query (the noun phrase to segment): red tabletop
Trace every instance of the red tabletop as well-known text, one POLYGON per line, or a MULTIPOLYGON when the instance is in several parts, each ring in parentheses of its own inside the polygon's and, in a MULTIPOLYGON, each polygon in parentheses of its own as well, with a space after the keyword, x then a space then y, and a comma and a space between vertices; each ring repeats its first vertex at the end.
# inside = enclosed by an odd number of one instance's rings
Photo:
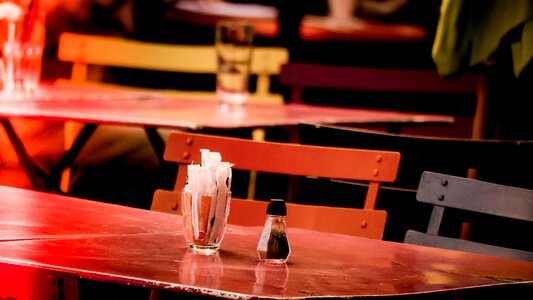
POLYGON ((0 263, 34 267, 76 274, 84 278, 223 298, 242 299, 374 296, 406 295, 464 290, 474 291, 496 286, 533 284, 533 263, 455 251, 334 234, 289 228, 288 237, 292 250, 287 266, 271 266, 258 263, 255 250, 261 231, 260 227, 229 226, 217 256, 199 256, 188 251, 182 234, 181 218, 174 215, 7 187, 0 187, 0 234, 8 236, 0 244, 0 263))
POLYGON ((330 24, 328 17, 318 16, 313 16, 309 15, 303 19, 299 30, 301 38, 308 41, 331 41, 335 40, 354 41, 400 42, 405 42, 420 41, 426 38, 427 34, 426 30, 422 27, 410 24, 398 23, 388 23, 358 18, 354 18, 352 24, 345 26, 335 26, 330 24))
POLYGON ((151 221, 139 226, 145 221, 146 211, 142 210, 133 210, 127 206, 111 205, 106 203, 93 201, 75 201, 71 198, 50 193, 23 190, 0 186, 0 232, 0 242, 24 239, 40 239, 66 237, 113 235, 150 233, 175 232, 179 227, 173 222, 168 222, 168 216, 160 214, 154 214, 150 217, 151 221))
POLYGON ((0 117, 21 117, 56 120, 71 120, 89 123, 110 124, 196 129, 205 128, 217 128, 221 129, 295 125, 301 122, 314 123, 424 123, 428 122, 443 123, 451 123, 455 120, 451 116, 389 111, 333 107, 299 104, 260 104, 250 103, 242 107, 233 107, 221 106, 211 99, 202 100, 171 97, 164 97, 160 94, 128 91, 121 91, 88 87, 58 86, 43 86, 41 90, 32 96, 11 100, 4 95, 0 96, 0 117))

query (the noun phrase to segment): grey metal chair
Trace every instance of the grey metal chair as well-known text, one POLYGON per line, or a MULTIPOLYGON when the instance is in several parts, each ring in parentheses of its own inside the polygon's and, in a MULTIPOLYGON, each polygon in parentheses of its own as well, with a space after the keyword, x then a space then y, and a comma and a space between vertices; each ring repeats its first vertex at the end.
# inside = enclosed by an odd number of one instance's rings
MULTIPOLYGON (((422 174, 416 196, 417 201, 434 205, 426 232, 411 230, 407 231, 404 241, 406 243, 457 250, 524 260, 533 261, 533 252, 468 240, 465 240, 439 235, 439 230, 442 225, 443 216, 446 209, 455 209, 516 220, 526 223, 533 224, 533 190, 494 183, 462 177, 426 171, 422 174)), ((523 240, 531 242, 531 236, 529 231, 523 230, 523 240)))

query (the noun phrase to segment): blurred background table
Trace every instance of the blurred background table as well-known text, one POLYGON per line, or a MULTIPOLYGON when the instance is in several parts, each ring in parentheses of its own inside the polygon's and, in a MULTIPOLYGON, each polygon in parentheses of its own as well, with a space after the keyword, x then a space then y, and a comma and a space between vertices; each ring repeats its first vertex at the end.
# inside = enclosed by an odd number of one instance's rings
POLYGON ((1 95, 0 120, 21 162, 36 188, 44 190, 57 189, 59 174, 73 162, 99 124, 136 126, 144 128, 156 153, 161 159, 164 147, 164 140, 156 130, 160 128, 186 130, 213 129, 217 130, 240 129, 249 129, 280 126, 285 127, 295 126, 301 122, 335 124, 339 123, 350 124, 400 124, 435 123, 448 124, 453 122, 453 117, 442 115, 433 115, 376 110, 342 108, 300 104, 258 104, 250 103, 242 107, 220 106, 215 99, 192 99, 171 97, 156 93, 129 91, 91 87, 64 86, 44 85, 41 90, 31 95, 16 99, 1 95), (46 180, 52 180, 43 186, 35 166, 25 148, 24 141, 19 138, 9 120, 15 117, 41 120, 74 121, 86 124, 68 150, 50 174, 56 174, 46 180))
POLYGON ((360 109, 298 104, 266 104, 250 103, 244 106, 220 106, 214 97, 204 99, 166 96, 156 92, 141 92, 91 87, 43 85, 42 89, 34 94, 16 99, 1 94, 0 117, 19 117, 68 121, 69 120, 89 123, 160 127, 197 130, 203 128, 217 128, 222 129, 296 125, 301 122, 316 123, 428 123, 432 122, 445 124, 453 122, 453 118, 445 115, 440 115, 378 110, 360 109))
MULTIPOLYGON (((219 20, 228 19, 247 21, 253 24, 255 28, 255 34, 261 37, 274 38, 278 36, 280 30, 278 9, 273 6, 254 4, 222 2, 179 1, 173 9, 168 11, 165 17, 170 20, 177 20, 200 26, 214 27, 219 20)), ((424 39, 427 33, 423 27, 404 23, 387 23, 359 18, 350 26, 335 26, 326 16, 318 16, 308 15, 303 18, 299 28, 301 40, 312 41, 343 40, 348 41, 380 41, 384 42, 401 41, 419 41, 424 39)))

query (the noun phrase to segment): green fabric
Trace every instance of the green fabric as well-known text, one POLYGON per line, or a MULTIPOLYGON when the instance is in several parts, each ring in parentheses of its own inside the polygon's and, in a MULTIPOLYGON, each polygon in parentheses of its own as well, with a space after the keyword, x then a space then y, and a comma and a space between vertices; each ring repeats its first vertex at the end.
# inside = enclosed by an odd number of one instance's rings
POLYGON ((533 58, 533 21, 531 18, 524 26, 522 34, 521 41, 512 44, 511 46, 512 48, 513 64, 515 76, 518 77, 525 66, 527 66, 533 58))
POLYGON ((516 27, 525 24, 522 39, 513 45, 509 45, 513 52, 513 63, 517 77, 533 56, 533 31, 531 23, 533 22, 533 0, 443 0, 441 6, 441 12, 432 51, 432 56, 438 71, 443 77, 450 77, 461 73, 476 65, 488 62, 496 50, 503 36, 516 27))

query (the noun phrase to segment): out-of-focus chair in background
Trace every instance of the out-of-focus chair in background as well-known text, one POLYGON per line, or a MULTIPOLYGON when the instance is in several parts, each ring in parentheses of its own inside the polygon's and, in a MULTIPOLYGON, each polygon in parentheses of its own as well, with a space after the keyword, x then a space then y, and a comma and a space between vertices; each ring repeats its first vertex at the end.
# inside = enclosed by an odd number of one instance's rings
MULTIPOLYGON (((424 100, 425 104, 432 101, 431 106, 436 107, 438 114, 448 114, 451 101, 437 100, 435 94, 441 94, 449 98, 459 94, 475 97, 477 107, 473 116, 468 116, 473 118, 472 136, 479 137, 484 123, 484 113, 483 108, 485 104, 484 82, 478 74, 470 73, 454 79, 444 79, 434 70, 410 69, 391 69, 372 67, 343 66, 308 63, 289 63, 282 66, 280 76, 280 84, 290 87, 290 102, 300 103, 306 100, 315 101, 313 93, 319 90, 333 91, 337 90, 354 91, 366 93, 380 92, 370 102, 381 103, 375 104, 370 108, 390 110, 403 109, 415 101, 412 96, 400 99, 390 100, 384 98, 393 98, 392 93, 404 95, 423 95, 428 97, 424 100), (305 94, 306 90, 310 94, 305 94)), ((352 96, 346 104, 357 106, 364 102, 362 97, 352 96)), ((322 100, 321 104, 328 105, 328 101, 333 103, 334 97, 322 100)), ((387 128, 392 132, 399 132, 400 128, 387 128)))
MULTIPOLYGON (((139 41, 122 37, 89 35, 70 33, 66 32, 62 34, 59 41, 58 56, 59 60, 73 63, 71 77, 67 80, 76 84, 91 84, 90 69, 96 66, 103 67, 110 67, 199 74, 217 74, 217 58, 214 46, 204 45, 166 44, 139 41)), ((281 65, 288 62, 289 54, 287 49, 279 47, 254 47, 253 51, 250 71, 251 75, 257 76, 256 89, 251 95, 251 101, 275 103, 284 103, 281 94, 271 92, 271 77, 279 74, 281 65)), ((167 90, 163 91, 171 95, 182 95, 192 98, 213 98, 214 84, 211 92, 167 90)), ((66 83, 63 78, 57 83, 66 83)))
MULTIPOLYGON (((532 242, 529 235, 533 222, 533 190, 498 184, 473 179, 426 171, 422 174, 415 198, 420 202, 431 204, 433 207, 426 233, 414 230, 408 230, 405 237, 406 243, 464 251, 524 260, 533 261, 533 252, 522 249, 505 247, 496 245, 444 236, 439 233, 445 212, 454 209, 482 215, 493 216, 496 223, 499 219, 507 218, 525 224, 518 236, 524 239, 524 243, 532 242)), ((509 232, 510 235, 517 235, 513 232, 509 232)))
MULTIPOLYGON (((351 202, 361 206, 360 208, 344 208, 327 206, 332 196, 323 194, 322 206, 291 203, 293 199, 287 198, 287 226, 382 239, 386 221, 387 211, 374 209, 382 183, 395 181, 401 155, 397 152, 308 146, 298 144, 270 142, 210 135, 179 132, 171 132, 165 150, 165 160, 179 164, 175 187, 173 191, 157 190, 154 195, 151 209, 181 215, 181 192, 186 182, 187 165, 201 161, 200 149, 208 149, 221 154, 223 160, 234 164, 233 170, 252 171, 300 176, 364 181, 367 194, 359 199, 350 198, 351 202)), ((229 218, 230 223, 245 225, 264 225, 267 201, 232 199, 229 218)), ((239 187, 234 182, 232 188, 234 197, 239 187)), ((283 187, 271 186, 272 194, 283 187)))
MULTIPOLYGON (((383 185, 379 207, 388 211, 389 215, 386 238, 397 241, 402 241, 406 231, 413 228, 420 229, 425 228, 430 214, 430 207, 415 201, 415 194, 423 171, 439 172, 456 176, 467 177, 524 188, 533 188, 531 173, 533 169, 533 140, 498 140, 442 137, 387 133, 387 132, 335 125, 298 124, 299 143, 322 146, 356 148, 377 149, 387 151, 399 151, 402 156, 397 178, 393 183, 383 185)), ((458 227, 446 226, 450 234, 462 234, 467 237, 469 228, 460 229, 464 224, 454 224, 458 227)), ((496 224, 477 225, 472 221, 472 234, 478 230, 490 232, 496 224)))

